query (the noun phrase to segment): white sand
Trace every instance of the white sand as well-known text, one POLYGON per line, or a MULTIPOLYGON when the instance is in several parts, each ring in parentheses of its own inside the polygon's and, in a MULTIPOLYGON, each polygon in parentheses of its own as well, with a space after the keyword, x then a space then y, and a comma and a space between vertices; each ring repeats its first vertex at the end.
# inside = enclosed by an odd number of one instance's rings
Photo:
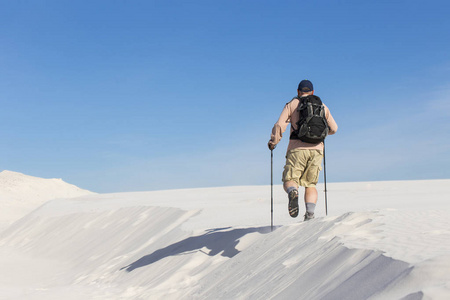
POLYGON ((4 228, 14 221, 22 217, 49 200, 60 198, 70 198, 93 194, 92 192, 81 189, 71 184, 66 183, 61 179, 46 179, 30 176, 15 172, 5 170, 0 173, 0 230, 4 228))
POLYGON ((329 184, 329 215, 325 217, 322 192, 317 209, 317 218, 309 222, 301 222, 301 218, 293 219, 288 216, 286 196, 280 185, 275 186, 274 217, 276 229, 270 233, 270 186, 233 187, 94 195, 71 199, 52 200, 22 218, 0 233, 0 299, 403 299, 450 299, 450 180, 423 181, 342 183, 329 184))

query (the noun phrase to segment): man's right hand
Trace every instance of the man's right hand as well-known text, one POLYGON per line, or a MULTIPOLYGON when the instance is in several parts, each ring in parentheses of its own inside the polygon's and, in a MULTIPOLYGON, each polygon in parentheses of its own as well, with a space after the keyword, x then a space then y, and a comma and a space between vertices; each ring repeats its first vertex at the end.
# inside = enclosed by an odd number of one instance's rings
POLYGON ((274 150, 276 148, 276 144, 272 144, 274 143, 271 141, 268 142, 268 147, 270 150, 274 150))

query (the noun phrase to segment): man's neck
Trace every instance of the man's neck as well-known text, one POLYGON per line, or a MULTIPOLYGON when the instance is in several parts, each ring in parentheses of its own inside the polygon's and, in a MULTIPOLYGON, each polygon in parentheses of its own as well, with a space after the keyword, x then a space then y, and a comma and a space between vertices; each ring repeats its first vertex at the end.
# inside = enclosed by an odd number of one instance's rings
POLYGON ((301 98, 302 97, 306 97, 310 95, 313 95, 313 92, 308 92, 306 93, 299 93, 299 97, 301 98))

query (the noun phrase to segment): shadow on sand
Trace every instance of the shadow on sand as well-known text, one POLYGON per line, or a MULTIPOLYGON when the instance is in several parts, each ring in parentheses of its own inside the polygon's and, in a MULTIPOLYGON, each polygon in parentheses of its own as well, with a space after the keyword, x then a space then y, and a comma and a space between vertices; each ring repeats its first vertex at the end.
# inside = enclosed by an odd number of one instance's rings
POLYGON ((263 234, 268 233, 271 231, 270 225, 266 227, 258 227, 234 229, 228 230, 232 227, 211 229, 202 235, 191 237, 156 251, 143 257, 127 266, 120 269, 130 272, 134 270, 154 263, 166 257, 179 255, 195 251, 200 251, 210 256, 214 256, 220 253, 222 256, 231 258, 240 252, 235 247, 239 243, 239 239, 248 234, 256 232, 263 234), (203 247, 209 249, 209 253, 202 251, 203 247))

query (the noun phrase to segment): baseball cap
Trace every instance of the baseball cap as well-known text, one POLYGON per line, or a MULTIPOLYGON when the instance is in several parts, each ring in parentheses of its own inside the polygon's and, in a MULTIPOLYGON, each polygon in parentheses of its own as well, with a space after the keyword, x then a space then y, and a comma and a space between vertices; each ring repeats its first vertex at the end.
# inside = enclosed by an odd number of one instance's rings
POLYGON ((299 83, 298 87, 298 90, 302 92, 310 92, 314 90, 313 85, 309 80, 303 80, 299 83))

